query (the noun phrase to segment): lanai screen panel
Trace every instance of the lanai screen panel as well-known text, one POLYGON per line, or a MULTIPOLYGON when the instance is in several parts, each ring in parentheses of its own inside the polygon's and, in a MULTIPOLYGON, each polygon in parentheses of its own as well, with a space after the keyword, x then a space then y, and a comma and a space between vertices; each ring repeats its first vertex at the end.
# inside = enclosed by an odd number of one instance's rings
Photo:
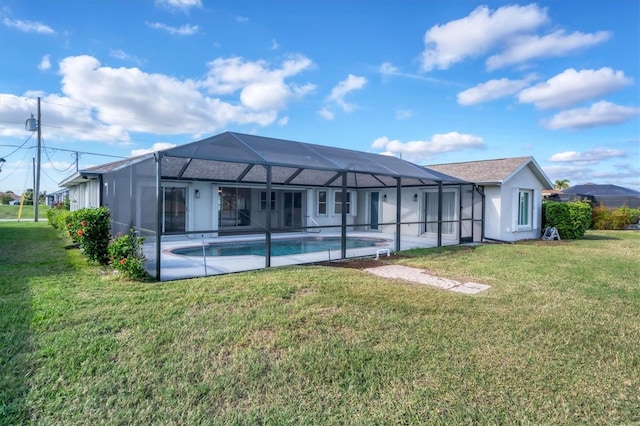
POLYGON ((294 185, 309 186, 321 186, 335 178, 338 172, 334 170, 325 170, 303 169, 290 183, 294 185))
POLYGON ((253 165, 253 167, 249 170, 246 173, 242 178, 242 182, 257 183, 266 183, 267 179, 267 171, 265 167, 261 165, 253 165))
POLYGON ((157 221, 157 206, 156 163, 152 156, 145 159, 120 164, 117 168, 104 172, 102 176, 102 187, 103 204, 109 208, 111 223, 111 233, 113 237, 126 234, 133 228, 137 236, 145 238, 143 247, 146 260, 145 267, 153 275, 156 263, 155 248, 157 221))
MULTIPOLYGON (((178 178, 186 179, 205 180, 236 181, 247 168, 250 165, 246 163, 236 163, 197 159, 193 159, 189 163, 183 173, 178 178)), ((164 171, 162 176, 165 176, 164 171)))
POLYGON ((401 177, 403 186, 432 184, 441 180, 443 175, 439 176, 421 167, 398 158, 332 147, 229 132, 199 141, 162 151, 163 157, 172 158, 170 167, 165 171, 163 166, 163 177, 244 182, 260 182, 261 171, 254 166, 261 165, 271 165, 273 172, 273 183, 287 183, 297 185, 322 186, 323 185, 338 186, 342 185, 341 179, 334 179, 335 175, 326 179, 320 179, 322 174, 354 172, 359 174, 350 176, 348 186, 352 188, 372 188, 398 185, 396 177, 401 177), (253 169, 247 169, 248 165, 254 165, 253 169), (181 163, 176 157, 183 158, 181 163))
POLYGON ((238 135, 239 139, 245 143, 263 159, 265 163, 277 165, 300 165, 315 169, 335 169, 336 165, 333 159, 327 158, 308 148, 308 144, 278 139, 262 137, 250 135, 238 135))
POLYGON ((138 163, 132 167, 133 191, 134 196, 133 198, 134 226, 141 235, 155 235, 157 228, 157 201, 156 162, 154 158, 149 159, 138 163))
POLYGON ((164 151, 168 156, 177 157, 198 159, 237 162, 252 164, 260 164, 264 163, 264 159, 235 137, 233 133, 225 133, 199 141, 176 147, 164 151))
POLYGON ((109 208, 112 222, 112 235, 122 234, 126 234, 133 225, 132 208, 133 199, 132 194, 132 178, 133 167, 124 167, 109 173, 107 183, 109 187, 110 196, 112 195, 106 204, 109 208))

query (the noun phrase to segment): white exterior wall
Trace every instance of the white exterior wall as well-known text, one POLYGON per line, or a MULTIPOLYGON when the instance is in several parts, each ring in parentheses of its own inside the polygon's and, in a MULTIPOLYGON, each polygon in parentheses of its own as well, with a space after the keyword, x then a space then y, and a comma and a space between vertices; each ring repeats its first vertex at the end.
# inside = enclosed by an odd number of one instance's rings
POLYGON ((100 184, 98 179, 89 179, 84 183, 73 186, 69 188, 70 211, 74 211, 84 208, 90 208, 99 207, 100 184))
POLYGON ((504 218, 501 188, 498 186, 484 186, 485 202, 485 229, 484 236, 489 239, 502 240, 501 229, 506 228, 505 223, 502 222, 501 218, 504 218))
POLYGON ((527 239, 537 239, 541 236, 542 204, 542 193, 543 185, 529 168, 525 167, 501 186, 499 201, 501 208, 494 211, 490 207, 493 202, 487 196, 485 226, 485 237, 510 242, 527 239), (531 226, 527 229, 518 229, 519 190, 531 190, 532 220, 531 226), (500 217, 496 218, 495 211, 500 211, 500 217), (498 221, 500 228, 495 228, 498 221))
MULTIPOLYGON (((185 183, 187 190, 187 230, 206 229, 214 230, 218 228, 219 197, 217 185, 205 182, 185 183), (195 190, 199 190, 199 198, 195 198, 195 190)), ((370 211, 370 192, 379 192, 379 223, 392 222, 392 225, 380 225, 378 231, 385 233, 395 233, 396 209, 396 188, 382 190, 362 191, 350 190, 351 196, 351 202, 350 211, 347 215, 347 226, 362 226, 361 230, 370 230, 364 225, 369 223, 370 211)), ((335 226, 335 232, 341 224, 341 214, 335 214, 335 194, 342 190, 332 188, 314 189, 302 190, 303 226, 335 226), (318 214, 318 191, 327 191, 327 214, 318 214)), ((423 220, 424 188, 403 188, 402 193, 401 222, 419 222, 423 220)), ((260 209, 260 193, 265 190, 261 188, 253 188, 251 196, 251 218, 254 225, 264 226, 266 218, 266 211, 260 209)), ((403 224, 401 230, 402 235, 411 236, 420 236, 424 226, 420 223, 403 224)), ((272 212, 272 227, 281 227, 281 223, 277 212, 272 212)), ((172 186, 183 186, 179 183, 172 182, 172 186)), ((282 191, 284 188, 278 187, 275 191, 282 191)), ((290 188, 294 191, 300 191, 300 188, 290 188)), ((276 210, 280 211, 281 207, 279 204, 276 210)), ((280 203, 281 199, 276 200, 280 203)))

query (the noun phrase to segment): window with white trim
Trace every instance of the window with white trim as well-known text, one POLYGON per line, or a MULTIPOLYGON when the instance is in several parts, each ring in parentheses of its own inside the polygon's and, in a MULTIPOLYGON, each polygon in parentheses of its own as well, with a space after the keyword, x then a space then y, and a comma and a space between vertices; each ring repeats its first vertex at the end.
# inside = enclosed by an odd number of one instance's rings
POLYGON ((327 213, 327 191, 318 191, 318 198, 317 211, 318 215, 326 215, 327 213))
POLYGON ((518 220, 517 224, 519 229, 532 229, 533 207, 533 191, 520 189, 518 199, 518 220))
POLYGON ((334 215, 342 214, 343 209, 343 205, 347 214, 351 213, 350 212, 351 202, 351 193, 346 191, 346 199, 343 203, 342 195, 344 194, 341 192, 335 192, 334 215))
MULTIPOLYGON (((266 210, 267 208, 267 195, 266 191, 262 191, 260 195, 260 210, 266 210)), ((271 194, 270 206, 272 211, 276 210, 276 198, 275 191, 272 191, 271 194)))

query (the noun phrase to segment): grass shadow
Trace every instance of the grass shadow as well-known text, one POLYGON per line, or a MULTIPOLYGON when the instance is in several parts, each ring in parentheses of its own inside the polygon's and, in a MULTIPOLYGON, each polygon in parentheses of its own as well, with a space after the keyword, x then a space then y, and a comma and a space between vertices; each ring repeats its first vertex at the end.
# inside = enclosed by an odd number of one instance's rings
POLYGON ((617 240, 621 240, 621 238, 605 235, 596 235, 587 233, 582 237, 580 239, 596 241, 602 240, 601 241, 617 240))
POLYGON ((0 424, 27 424, 30 417, 30 407, 27 401, 29 390, 29 380, 34 370, 34 360, 35 346, 32 326, 34 318, 32 285, 45 277, 55 280, 57 275, 73 273, 73 267, 68 258, 69 252, 63 249, 64 243, 46 223, 22 222, 0 222, 0 306, 0 388, 0 424))

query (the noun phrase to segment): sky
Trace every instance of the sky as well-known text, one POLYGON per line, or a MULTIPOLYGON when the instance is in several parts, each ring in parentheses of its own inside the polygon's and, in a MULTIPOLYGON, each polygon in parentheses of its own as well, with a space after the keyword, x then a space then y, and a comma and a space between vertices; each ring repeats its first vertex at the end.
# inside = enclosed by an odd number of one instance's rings
POLYGON ((41 98, 41 191, 56 192, 59 183, 76 170, 203 139, 226 130, 390 155, 423 165, 525 156, 533 156, 552 182, 567 179, 573 185, 589 183, 614 184, 640 190, 640 2, 633 0, 552 0, 536 2, 375 0, 272 1, 144 0, 82 1, 78 0, 0 0, 0 158, 6 159, 0 172, 0 190, 20 193, 33 186, 38 133, 25 130, 26 119, 37 114, 37 99, 41 98))

